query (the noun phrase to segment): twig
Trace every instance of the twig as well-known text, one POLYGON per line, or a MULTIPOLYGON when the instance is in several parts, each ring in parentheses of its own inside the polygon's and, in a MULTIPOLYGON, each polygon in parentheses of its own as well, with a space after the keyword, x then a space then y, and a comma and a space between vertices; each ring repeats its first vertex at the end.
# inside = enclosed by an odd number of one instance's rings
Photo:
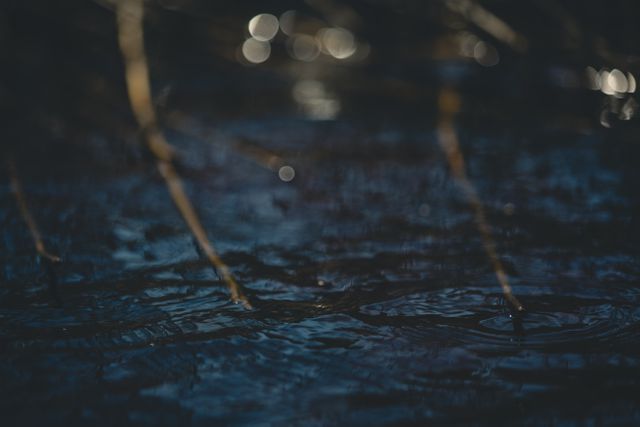
POLYGON ((158 125, 154 108, 152 104, 148 67, 144 49, 144 42, 143 21, 144 9, 143 0, 119 0, 116 8, 119 46, 125 63, 126 80, 129 98, 133 112, 144 136, 146 144, 155 157, 160 174, 164 179, 172 199, 205 255, 227 285, 230 292, 232 301, 243 304, 248 309, 251 305, 231 273, 228 267, 222 260, 209 240, 191 202, 186 194, 181 180, 173 164, 174 151, 168 143, 158 125))
POLYGON ((473 23, 497 39, 506 44, 519 53, 524 53, 527 49, 527 41, 525 37, 511 28, 508 24, 473 0, 449 0, 444 3, 449 9, 460 14, 473 23))
POLYGON ((447 158, 448 163, 454 176, 462 188, 468 200, 474 211, 475 221, 482 237, 484 249, 490 260, 497 279, 502 289, 505 299, 519 312, 524 311, 524 307, 513 294, 505 270, 496 250, 496 245, 492 236, 490 227, 487 221, 483 206, 475 188, 467 176, 465 169, 464 157, 461 152, 453 120, 460 107, 459 95, 453 89, 444 88, 440 91, 438 101, 439 115, 437 129, 439 143, 447 158))
MULTIPOLYGON (((271 171, 277 173, 284 167, 292 167, 285 159, 274 152, 242 138, 234 138, 229 146, 236 153, 252 161, 259 166, 271 171)), ((211 131, 207 129, 195 130, 199 127, 186 117, 187 116, 179 111, 173 111, 166 116, 167 124, 169 128, 185 135, 191 138, 198 139, 215 144, 218 138, 214 138, 211 131)))
POLYGON ((27 225, 32 237, 36 251, 43 258, 53 263, 57 263, 61 261, 61 258, 48 252, 45 246, 37 224, 28 207, 24 194, 20 180, 19 180, 15 163, 12 159, 9 159, 7 163, 11 187, 11 190, 15 198, 20 211, 21 216, 27 225))

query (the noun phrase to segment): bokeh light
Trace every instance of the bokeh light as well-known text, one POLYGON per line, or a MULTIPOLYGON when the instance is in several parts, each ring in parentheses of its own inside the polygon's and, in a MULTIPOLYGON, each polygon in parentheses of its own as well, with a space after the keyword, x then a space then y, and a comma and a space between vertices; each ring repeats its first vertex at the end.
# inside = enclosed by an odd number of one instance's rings
POLYGON ((289 40, 288 46, 290 55, 294 58, 302 61, 309 62, 314 60, 320 55, 320 48, 315 38, 305 34, 294 34, 289 40))
POLYGON ((500 59, 497 50, 489 42, 479 41, 475 44, 473 52, 473 56, 478 63, 483 66, 488 67, 494 66, 498 64, 500 59))
POLYGON ((628 73, 627 74, 628 87, 627 92, 631 93, 635 93, 636 89, 636 81, 633 75, 634 74, 628 73))
POLYGON ((289 182, 292 181, 295 177, 295 169, 292 167, 288 165, 283 165, 285 166, 280 167, 278 171, 278 175, 281 180, 285 182, 289 182))
POLYGON ((302 109, 309 118, 315 120, 330 120, 335 118, 340 110, 340 101, 326 90, 325 86, 322 82, 315 80, 300 80, 294 85, 292 93, 295 101, 300 105, 302 109))
POLYGON ((293 10, 289 10, 281 14, 279 21, 280 29, 285 35, 292 36, 294 32, 296 17, 296 12, 293 10))
POLYGON ((253 38, 259 41, 268 41, 274 38, 278 31, 279 27, 278 19, 273 15, 264 13, 255 16, 249 21, 248 28, 249 32, 253 38))
POLYGON ((350 57, 356 52, 357 46, 354 36, 350 31, 342 28, 322 28, 317 35, 319 40, 320 40, 323 52, 328 54, 337 59, 345 59, 350 57))
POLYGON ((608 75, 607 79, 607 83, 613 91, 620 93, 627 92, 628 88, 628 83, 624 73, 617 69, 613 69, 608 75))
POLYGON ((262 63, 266 61, 269 57, 271 53, 271 47, 269 43, 265 41, 261 41, 254 38, 249 38, 243 43, 242 48, 242 53, 245 59, 251 63, 256 64, 262 63))

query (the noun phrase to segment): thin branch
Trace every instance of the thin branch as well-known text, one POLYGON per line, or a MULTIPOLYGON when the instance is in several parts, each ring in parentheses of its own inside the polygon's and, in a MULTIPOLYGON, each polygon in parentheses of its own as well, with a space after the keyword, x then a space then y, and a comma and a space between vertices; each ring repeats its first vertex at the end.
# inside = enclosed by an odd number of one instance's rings
POLYGON ((143 22, 144 10, 143 0, 119 0, 116 7, 119 45, 125 64, 126 79, 129 98, 132 109, 138 123, 143 133, 146 144, 156 158, 157 166, 161 175, 164 179, 172 199, 205 255, 227 285, 230 292, 232 301, 243 304, 246 308, 251 308, 251 305, 231 273, 228 267, 219 256, 208 238, 192 204, 186 194, 181 180, 173 164, 174 150, 167 142, 157 123, 156 115, 152 102, 148 67, 144 47, 144 41, 143 22))
POLYGON ((451 10, 460 14, 473 23, 497 39, 509 46, 518 53, 524 53, 527 49, 527 41, 525 37, 516 31, 504 21, 488 10, 483 7, 474 0, 449 0, 444 3, 451 10))
POLYGON ((524 307, 514 295, 508 281, 508 277, 496 249, 496 245, 491 233, 491 229, 487 221, 484 208, 475 188, 466 174, 464 158, 459 145, 457 134, 454 127, 454 116, 459 111, 460 105, 459 96, 455 90, 448 88, 444 88, 440 91, 438 101, 439 115, 437 129, 439 143, 447 158, 448 163, 454 176, 462 188, 474 212, 475 221, 482 238, 485 251, 489 258, 498 281, 502 289, 505 299, 510 302, 517 311, 524 311, 524 307))
POLYGON ((21 183, 18 177, 17 170, 15 163, 12 159, 9 159, 7 163, 9 174, 11 190, 15 198, 20 211, 21 216, 27 225, 32 237, 36 251, 43 258, 54 263, 60 262, 61 258, 48 252, 45 246, 37 224, 28 207, 21 183))
MULTIPOLYGON (((233 138, 229 147, 237 154, 252 161, 259 166, 271 171, 277 173, 284 167, 292 167, 285 159, 269 149, 260 146, 243 138, 233 138)), ((191 138, 197 139, 211 143, 217 143, 218 138, 215 138, 212 131, 202 127, 188 119, 186 115, 179 111, 173 111, 166 116, 166 122, 169 128, 175 131, 183 134, 191 138)))

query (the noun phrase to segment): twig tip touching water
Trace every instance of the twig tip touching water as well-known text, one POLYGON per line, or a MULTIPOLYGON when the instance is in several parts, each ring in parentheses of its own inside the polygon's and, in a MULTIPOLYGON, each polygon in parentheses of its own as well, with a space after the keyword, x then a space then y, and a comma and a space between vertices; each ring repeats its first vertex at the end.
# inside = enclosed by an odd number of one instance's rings
POLYGON ((43 240, 36 221, 29 209, 19 177, 18 178, 17 168, 12 158, 7 159, 7 167, 9 175, 11 191, 15 197, 20 213, 28 228, 32 237, 36 251, 42 258, 52 263, 59 263, 63 260, 59 256, 52 254, 47 250, 43 240))
POLYGON ((513 294, 509 283, 507 274, 498 254, 488 221, 487 221, 483 205, 475 188, 466 173, 464 159, 458 140, 457 134, 454 127, 454 116, 461 110, 461 102, 460 97, 454 89, 445 86, 439 91, 438 100, 439 117, 437 125, 438 141, 447 159, 451 172, 463 190, 473 210, 476 224, 482 238, 484 249, 490 261, 497 280, 501 287, 505 298, 516 312, 524 312, 525 308, 513 294))
POLYGON ((240 285, 235 280, 228 267, 216 252, 191 202, 186 194, 181 180, 173 163, 174 151, 157 124, 156 113, 152 103, 148 66, 144 49, 144 33, 143 29, 144 7, 144 0, 119 0, 116 5, 118 39, 125 66, 125 76, 130 104, 147 146, 156 159, 158 169, 176 206, 202 251, 227 285, 233 302, 240 303, 247 309, 252 308, 240 285))

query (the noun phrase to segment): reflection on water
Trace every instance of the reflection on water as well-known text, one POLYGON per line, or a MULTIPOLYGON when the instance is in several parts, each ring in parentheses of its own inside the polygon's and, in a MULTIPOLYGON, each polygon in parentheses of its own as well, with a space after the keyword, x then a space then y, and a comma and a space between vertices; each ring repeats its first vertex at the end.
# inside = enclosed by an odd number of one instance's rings
POLYGON ((312 119, 321 120, 335 119, 340 110, 340 102, 333 94, 329 93, 322 82, 314 80, 301 80, 296 82, 293 88, 292 93, 294 100, 300 105, 307 116, 312 119))
MULTIPOLYGON (((428 424, 635 425, 639 419, 640 297, 638 158, 636 62, 621 60, 617 52, 581 56, 585 50, 541 53, 537 38, 564 33, 566 18, 538 33, 530 31, 528 13, 572 14, 576 29, 587 17, 545 1, 543 11, 525 5, 526 18, 502 2, 365 2, 367 8, 344 2, 306 2, 293 11, 262 3, 256 7, 167 1, 147 4, 145 41, 157 117, 152 118, 175 151, 175 171, 215 247, 251 300, 252 311, 231 302, 223 281, 199 251, 148 154, 136 142, 140 137, 129 107, 109 2, 81 7, 62 30, 25 4, 10 12, 45 26, 47 37, 40 37, 29 27, 7 29, 14 41, 30 47, 16 56, 12 84, 1 91, 22 114, 8 116, 6 150, 13 153, 23 196, 45 247, 65 260, 53 268, 35 255, 33 240, 7 176, 0 184, 0 420, 3 425, 68 424, 213 425, 420 425, 428 424), (500 285, 510 287, 527 312, 511 310, 500 285), (76 22, 91 22, 96 31, 88 34, 76 22)), ((588 30, 568 33, 573 43, 588 30)))

